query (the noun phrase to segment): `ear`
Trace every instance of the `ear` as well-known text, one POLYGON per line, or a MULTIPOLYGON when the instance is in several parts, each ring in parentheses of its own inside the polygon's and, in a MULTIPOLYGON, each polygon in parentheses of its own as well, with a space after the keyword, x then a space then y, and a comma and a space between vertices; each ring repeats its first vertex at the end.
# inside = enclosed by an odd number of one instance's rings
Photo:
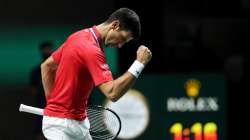
POLYGON ((111 29, 118 30, 120 29, 120 21, 118 20, 114 20, 111 24, 111 29))

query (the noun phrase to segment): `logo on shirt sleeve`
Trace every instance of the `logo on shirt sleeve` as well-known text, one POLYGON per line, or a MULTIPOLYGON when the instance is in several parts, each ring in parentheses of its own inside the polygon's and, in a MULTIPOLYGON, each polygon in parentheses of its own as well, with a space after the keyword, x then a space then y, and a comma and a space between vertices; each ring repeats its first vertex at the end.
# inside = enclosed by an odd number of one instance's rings
POLYGON ((110 70, 109 65, 107 64, 102 64, 101 67, 103 70, 110 70))
POLYGON ((103 72, 103 76, 106 77, 112 75, 112 74, 108 65, 109 64, 105 64, 101 65, 101 67, 103 72))

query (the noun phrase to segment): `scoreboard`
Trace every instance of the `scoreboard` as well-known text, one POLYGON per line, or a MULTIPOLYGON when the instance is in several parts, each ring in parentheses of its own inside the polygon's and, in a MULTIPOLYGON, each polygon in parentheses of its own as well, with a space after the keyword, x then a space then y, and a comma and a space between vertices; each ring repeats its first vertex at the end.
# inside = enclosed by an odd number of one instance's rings
POLYGON ((200 73, 202 74, 192 74, 154 75, 143 75, 136 83, 135 89, 136 88, 146 96, 150 106, 150 123, 147 130, 139 139, 153 139, 151 138, 162 140, 227 140, 226 134, 227 132, 226 101, 225 86, 224 76, 220 74, 200 73))

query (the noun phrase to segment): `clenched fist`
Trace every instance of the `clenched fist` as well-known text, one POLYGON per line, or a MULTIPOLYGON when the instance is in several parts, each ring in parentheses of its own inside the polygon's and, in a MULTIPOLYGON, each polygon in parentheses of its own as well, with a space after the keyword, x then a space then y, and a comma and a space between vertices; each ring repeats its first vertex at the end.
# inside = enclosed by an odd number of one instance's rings
POLYGON ((150 61, 152 57, 152 53, 151 52, 146 46, 142 45, 138 48, 137 52, 137 56, 136 60, 140 62, 145 65, 150 61))

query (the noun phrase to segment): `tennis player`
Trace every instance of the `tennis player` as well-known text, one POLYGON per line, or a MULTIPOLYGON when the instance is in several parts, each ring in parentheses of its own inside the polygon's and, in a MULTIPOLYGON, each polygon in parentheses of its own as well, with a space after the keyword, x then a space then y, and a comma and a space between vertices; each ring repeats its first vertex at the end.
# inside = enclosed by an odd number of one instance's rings
POLYGON ((104 22, 96 26, 78 31, 69 36, 65 42, 43 63, 41 65, 42 80, 47 102, 44 112, 43 123, 43 132, 45 137, 50 140, 90 140, 92 139, 89 133, 89 122, 87 118, 86 108, 88 99, 94 86, 98 87, 101 92, 105 94, 107 98, 114 102, 124 95, 127 90, 131 87, 144 68, 151 59, 152 55, 150 50, 146 47, 142 45, 138 48, 136 59, 129 69, 121 76, 116 79, 112 79, 112 74, 106 61, 104 52, 104 48, 111 46, 121 48, 126 43, 133 39, 137 39, 140 35, 141 29, 140 21, 138 15, 130 9, 126 8, 120 8, 110 15, 110 17, 104 22))

